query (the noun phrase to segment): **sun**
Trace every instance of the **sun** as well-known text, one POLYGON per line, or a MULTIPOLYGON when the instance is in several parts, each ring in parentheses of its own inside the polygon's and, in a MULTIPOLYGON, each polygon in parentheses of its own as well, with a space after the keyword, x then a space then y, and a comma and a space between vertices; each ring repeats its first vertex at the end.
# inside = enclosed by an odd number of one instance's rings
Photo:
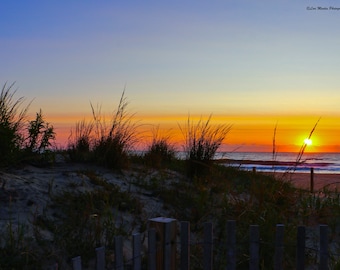
POLYGON ((310 138, 306 138, 304 141, 304 144, 308 146, 312 145, 312 140, 310 138))

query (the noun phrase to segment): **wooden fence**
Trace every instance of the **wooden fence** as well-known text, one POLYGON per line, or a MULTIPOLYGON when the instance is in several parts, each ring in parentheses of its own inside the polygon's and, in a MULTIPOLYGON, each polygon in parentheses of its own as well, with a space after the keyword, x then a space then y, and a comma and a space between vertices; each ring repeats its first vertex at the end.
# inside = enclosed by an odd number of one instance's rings
MULTIPOLYGON (((142 267, 142 256, 147 257, 147 270, 169 270, 178 269, 185 270, 190 269, 190 248, 192 245, 190 239, 190 226, 189 222, 180 222, 180 240, 178 243, 173 231, 177 229, 177 221, 173 219, 162 218, 150 219, 148 234, 148 245, 147 252, 142 252, 141 234, 137 233, 132 235, 132 256, 131 258, 124 258, 123 251, 123 240, 122 236, 115 237, 114 264, 114 268, 106 268, 105 255, 105 247, 96 248, 96 270, 113 269, 119 270, 128 269, 136 270, 145 269, 146 265, 142 267), (177 256, 180 260, 175 260, 177 256), (130 262, 126 264, 126 259, 130 262)), ((225 252, 226 269, 230 270, 237 269, 236 221, 227 221, 226 232, 227 238, 225 244, 226 254, 225 252)), ((219 266, 214 267, 213 262, 214 255, 213 252, 213 227, 212 223, 204 223, 204 233, 202 245, 203 251, 202 261, 204 270, 220 269, 219 266)), ((260 269, 260 247, 261 243, 259 229, 259 225, 251 225, 249 229, 249 270, 255 270, 260 269)), ((324 270, 329 268, 328 225, 319 225, 319 237, 317 261, 313 269, 317 269, 324 270)), ((283 269, 284 261, 284 230, 285 226, 277 223, 274 244, 273 270, 283 269)), ((297 229, 297 233, 295 269, 301 270, 306 268, 305 262, 306 252, 306 228, 300 225, 297 229)), ((82 270, 81 257, 72 258, 73 270, 82 270)))

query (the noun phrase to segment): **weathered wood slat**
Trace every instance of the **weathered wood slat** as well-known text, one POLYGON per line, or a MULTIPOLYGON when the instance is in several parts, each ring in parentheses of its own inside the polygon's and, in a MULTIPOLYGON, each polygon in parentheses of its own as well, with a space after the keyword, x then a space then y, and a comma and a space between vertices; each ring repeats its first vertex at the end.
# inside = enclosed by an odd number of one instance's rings
POLYGON ((96 270, 105 270, 105 247, 99 247, 95 249, 96 255, 96 270))
POLYGON ((190 223, 185 221, 184 221, 182 222, 181 223, 181 230, 180 234, 181 242, 181 246, 180 265, 180 269, 183 270, 189 270, 190 268, 190 223))
POLYGON ((328 255, 329 257, 328 248, 328 226, 326 225, 320 225, 320 255, 319 270, 327 270, 329 269, 328 264, 328 255))
POLYGON ((300 226, 298 227, 297 236, 297 240, 296 259, 296 269, 299 270, 304 270, 305 268, 305 246, 306 230, 304 226, 300 226))
POLYGON ((81 259, 81 258, 82 257, 78 256, 74 258, 73 257, 72 262, 73 270, 82 270, 81 259))
POLYGON ((151 270, 156 270, 156 230, 153 228, 152 228, 148 230, 148 269, 151 270))
POLYGON ((213 262, 212 257, 213 259, 213 228, 212 223, 208 222, 206 223, 204 223, 204 245, 203 264, 204 270, 212 270, 213 268, 213 262))
POLYGON ((282 224, 277 224, 276 227, 275 245, 274 262, 274 270, 282 270, 283 268, 284 249, 284 225, 282 224))
POLYGON ((249 229, 249 242, 250 240, 249 247, 249 270, 259 270, 259 265, 260 261, 259 252, 260 245, 259 226, 257 225, 251 225, 249 229))
POLYGON ((137 234, 133 234, 133 270, 140 270, 141 268, 141 237, 139 233, 135 233, 137 234))
POLYGON ((235 270, 236 268, 236 221, 233 220, 229 220, 227 223, 227 229, 226 227, 227 233, 227 269, 230 270, 235 270))
POLYGON ((123 270, 124 268, 123 248, 123 240, 122 236, 116 236, 115 239, 115 269, 118 270, 123 270))
POLYGON ((171 268, 171 223, 169 222, 164 224, 164 234, 165 232, 164 239, 164 265, 163 263, 164 270, 170 270, 171 268))

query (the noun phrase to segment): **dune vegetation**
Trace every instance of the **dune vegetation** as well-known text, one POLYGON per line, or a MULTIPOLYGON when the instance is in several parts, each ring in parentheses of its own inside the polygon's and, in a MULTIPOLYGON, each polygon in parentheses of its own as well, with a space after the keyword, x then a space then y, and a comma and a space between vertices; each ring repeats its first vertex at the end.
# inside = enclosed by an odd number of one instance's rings
MULTIPOLYGON (((314 193, 294 187, 288 179, 278 179, 273 176, 241 170, 214 162, 214 156, 232 128, 229 124, 213 125, 212 116, 195 123, 188 117, 188 122, 180 126, 185 142, 184 148, 185 158, 180 159, 170 137, 154 132, 154 136, 143 154, 136 154, 133 150, 138 140, 137 127, 128 108, 128 104, 124 91, 116 110, 111 119, 105 119, 100 107, 91 106, 93 117, 91 121, 80 120, 71 132, 69 143, 66 149, 54 149, 55 135, 53 125, 47 122, 41 110, 36 113, 36 118, 32 120, 27 119, 29 104, 25 105, 24 98, 15 99, 13 85, 4 84, 0 98, 0 169, 7 174, 29 165, 41 168, 57 168, 59 158, 66 164, 85 164, 74 176, 81 177, 82 183, 70 182, 67 189, 55 192, 56 179, 45 179, 49 189, 44 193, 48 200, 43 212, 38 215, 32 214, 28 230, 25 223, 13 224, 10 219, 0 239, 0 269, 46 269, 42 262, 49 264, 56 261, 63 270, 71 267, 70 258, 81 254, 85 270, 94 258, 94 248, 101 245, 108 247, 107 252, 112 252, 114 236, 122 235, 128 240, 135 231, 146 233, 148 219, 161 215, 190 222, 192 231, 197 237, 201 236, 204 222, 211 221, 214 225, 214 235, 221 245, 226 237, 225 230, 228 219, 237 221, 238 269, 248 269, 248 231, 251 224, 259 224, 261 239, 261 269, 272 269, 273 247, 276 224, 285 224, 285 269, 292 269, 295 265, 296 227, 303 224, 312 228, 321 223, 328 224, 332 231, 330 242, 336 241, 340 215, 340 196, 332 189, 314 193), (107 174, 101 175, 99 168, 104 168, 120 179, 119 183, 108 180, 107 174), (161 203, 162 207, 155 209, 148 207, 147 200, 161 203), (59 213, 52 216, 46 213, 51 209, 59 213), (84 191, 85 182, 92 186, 84 191), (49 237, 47 241, 43 236, 47 230, 49 237), (128 215, 130 223, 123 222, 128 215)), ((202 251, 202 246, 193 246, 192 251, 192 269, 202 269, 202 263, 199 259, 202 251)), ((224 269, 223 246, 216 244, 214 252, 216 269, 224 269)), ((312 251, 306 255, 309 262, 314 265, 318 257, 312 251)), ((0 179, 2 186, 0 193, 8 194, 7 184, 4 179, 0 179)), ((338 266, 338 256, 333 256, 331 261, 333 270, 338 266)), ((6 198, 12 201, 12 197, 0 196, 3 203, 6 198)))

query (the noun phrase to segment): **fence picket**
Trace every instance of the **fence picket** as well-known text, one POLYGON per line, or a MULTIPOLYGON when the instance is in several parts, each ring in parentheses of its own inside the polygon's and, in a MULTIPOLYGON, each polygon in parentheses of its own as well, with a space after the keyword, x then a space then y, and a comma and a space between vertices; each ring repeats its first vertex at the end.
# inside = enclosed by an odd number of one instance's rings
POLYGON ((306 231, 305 226, 298 226, 297 237, 297 241, 296 260, 296 269, 299 270, 304 270, 305 268, 305 245, 306 231))
POLYGON ((96 255, 96 270, 104 270, 105 268, 105 247, 99 247, 95 249, 96 255))
POLYGON ((204 256, 203 263, 204 270, 212 270, 213 268, 213 227, 211 222, 208 222, 204 223, 204 253, 203 258, 204 256))
POLYGON ((150 228, 148 231, 148 269, 151 270, 156 270, 156 231, 154 228, 150 228))
POLYGON ((319 270, 328 270, 328 255, 329 257, 328 250, 328 226, 326 225, 320 225, 320 255, 319 270))
POLYGON ((164 224, 164 230, 165 234, 164 239, 164 270, 170 270, 171 268, 171 230, 171 222, 170 224, 169 222, 164 224))
POLYGON ((235 270, 236 268, 236 221, 234 220, 229 220, 227 223, 227 268, 229 270, 235 270))
POLYGON ((137 234, 133 234, 133 270, 140 270, 141 268, 141 237, 139 233, 135 233, 137 234))
POLYGON ((115 269, 118 270, 123 270, 124 268, 123 248, 123 240, 122 236, 116 236, 115 239, 115 269))
POLYGON ((284 242, 284 225, 282 224, 277 224, 276 227, 275 245, 274 264, 274 269, 277 270, 282 270, 283 268, 283 260, 284 242))
POLYGON ((249 257, 250 255, 249 264, 249 270, 259 270, 259 264, 260 260, 259 255, 259 239, 260 241, 259 232, 259 226, 257 225, 251 225, 249 229, 249 242, 250 240, 249 247, 249 257))
POLYGON ((82 257, 78 256, 74 258, 73 257, 72 262, 73 270, 82 270, 81 262, 81 258, 82 257))
POLYGON ((181 244, 181 248, 180 265, 180 269, 183 270, 189 270, 190 268, 190 223, 185 221, 183 222, 181 222, 181 230, 180 234, 181 244))

